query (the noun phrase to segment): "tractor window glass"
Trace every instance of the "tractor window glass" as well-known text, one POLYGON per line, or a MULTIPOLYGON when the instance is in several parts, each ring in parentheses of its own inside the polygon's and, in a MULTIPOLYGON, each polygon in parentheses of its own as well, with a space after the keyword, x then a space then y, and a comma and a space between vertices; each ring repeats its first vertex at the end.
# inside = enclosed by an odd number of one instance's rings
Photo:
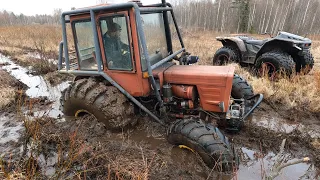
POLYGON ((96 61, 94 57, 95 49, 94 44, 94 40, 92 28, 92 25, 90 21, 85 21, 87 22, 76 22, 74 26, 75 27, 76 37, 76 44, 79 57, 80 69, 85 70, 97 70, 97 65, 96 61))
MULTIPOLYGON (((151 14, 142 14, 141 16, 142 20, 142 24, 144 31, 148 53, 151 65, 152 65, 158 62, 162 59, 168 56, 167 43, 166 39, 164 23, 163 18, 163 14, 161 13, 155 13, 151 14)), ((142 70, 144 71, 147 70, 146 60, 143 53, 141 53, 142 70)))
POLYGON ((132 71, 133 67, 129 43, 129 37, 126 17, 122 15, 118 16, 112 16, 104 17, 100 19, 100 25, 103 38, 104 50, 105 52, 108 69, 117 70, 132 71))

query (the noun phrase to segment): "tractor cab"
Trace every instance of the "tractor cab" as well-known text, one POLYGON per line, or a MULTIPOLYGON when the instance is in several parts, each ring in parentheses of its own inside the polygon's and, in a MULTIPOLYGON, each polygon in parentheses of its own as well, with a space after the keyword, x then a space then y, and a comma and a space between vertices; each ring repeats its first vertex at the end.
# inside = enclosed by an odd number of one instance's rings
POLYGON ((172 12, 172 8, 170 4, 157 4, 144 6, 140 3, 129 2, 121 4, 105 4, 92 7, 75 10, 63 13, 62 17, 63 37, 63 41, 60 45, 60 56, 59 71, 62 73, 72 73, 83 76, 90 74, 99 74, 104 73, 109 76, 133 96, 145 96, 151 93, 150 83, 155 87, 157 86, 152 73, 153 70, 169 61, 185 50, 184 46, 176 24, 175 18, 172 12), (175 29, 178 33, 181 49, 173 53, 169 20, 173 21, 174 25, 170 27, 175 29), (69 48, 68 35, 66 28, 69 23, 74 37, 75 56, 70 58, 69 48), (64 68, 62 61, 62 46, 63 48, 65 61, 64 68))

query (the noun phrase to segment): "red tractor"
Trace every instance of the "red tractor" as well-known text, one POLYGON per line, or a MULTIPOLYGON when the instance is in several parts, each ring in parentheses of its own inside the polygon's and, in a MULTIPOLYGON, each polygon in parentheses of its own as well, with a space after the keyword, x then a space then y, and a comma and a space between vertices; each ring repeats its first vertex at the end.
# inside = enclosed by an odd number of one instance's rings
POLYGON ((64 12, 62 18, 63 40, 60 44, 59 65, 59 72, 72 74, 76 76, 72 85, 63 92, 61 99, 64 113, 68 116, 79 116, 86 113, 93 115, 110 129, 119 129, 135 124, 140 115, 147 115, 152 119, 167 128, 167 139, 170 143, 189 149, 198 153, 209 167, 215 167, 225 171, 238 167, 238 159, 227 138, 214 126, 206 119, 213 119, 226 124, 226 129, 232 131, 238 131, 245 120, 262 101, 263 95, 254 95, 251 87, 240 77, 234 74, 234 67, 208 66, 191 65, 198 61, 198 56, 191 56, 185 49, 171 5, 164 0, 159 4, 144 6, 139 3, 131 2, 120 4, 107 4, 64 12), (74 58, 69 57, 69 49, 67 33, 67 25, 71 26, 76 54, 74 58), (173 51, 171 31, 172 26, 177 32, 181 47, 178 51, 173 51), (168 24, 173 21, 173 25, 168 24))

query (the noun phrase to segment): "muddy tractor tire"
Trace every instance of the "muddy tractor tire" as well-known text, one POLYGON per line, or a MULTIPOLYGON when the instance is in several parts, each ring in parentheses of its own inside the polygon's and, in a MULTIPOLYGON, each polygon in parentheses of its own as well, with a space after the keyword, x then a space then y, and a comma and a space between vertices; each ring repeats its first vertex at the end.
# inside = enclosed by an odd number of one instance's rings
POLYGON ((238 75, 236 74, 234 74, 233 82, 232 87, 231 96, 236 99, 240 99, 242 98, 246 99, 253 96, 254 95, 253 88, 249 85, 247 81, 238 75))
POLYGON ((132 123, 136 122, 136 118, 134 114, 134 107, 120 91, 116 88, 112 86, 106 86, 104 83, 100 82, 93 78, 85 78, 77 80, 69 87, 64 91, 61 98, 62 110, 66 116, 79 116, 86 113, 91 114, 97 118, 97 120, 105 124, 107 129, 113 130, 120 129, 132 123))
POLYGON ((205 123, 198 119, 186 119, 182 120, 178 120, 170 125, 167 131, 167 138, 168 142, 174 145, 178 145, 179 147, 188 149, 194 152, 198 153, 208 167, 213 168, 219 171, 230 171, 238 167, 239 162, 238 160, 238 156, 235 155, 233 150, 227 138, 222 134, 218 128, 211 125, 205 123))
POLYGON ((296 72, 304 74, 308 74, 312 69, 314 65, 314 60, 313 56, 310 51, 309 49, 301 58, 301 56, 297 56, 295 59, 296 65, 296 72))
POLYGON ((224 65, 228 63, 235 62, 239 62, 240 58, 240 54, 236 48, 228 46, 224 46, 217 50, 213 58, 213 65, 224 65))
POLYGON ((289 76, 294 72, 295 68, 295 63, 293 59, 288 53, 280 51, 271 51, 263 54, 256 60, 255 67, 257 69, 258 75, 263 76, 267 72, 268 77, 273 78, 280 74, 284 75, 289 76))

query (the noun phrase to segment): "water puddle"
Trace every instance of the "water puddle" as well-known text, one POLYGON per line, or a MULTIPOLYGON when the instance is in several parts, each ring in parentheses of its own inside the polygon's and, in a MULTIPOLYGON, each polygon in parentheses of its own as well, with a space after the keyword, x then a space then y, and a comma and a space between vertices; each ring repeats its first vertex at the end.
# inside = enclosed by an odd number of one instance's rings
POLYGON ((320 127, 319 126, 315 124, 311 126, 309 125, 304 125, 300 123, 296 122, 293 122, 282 117, 279 114, 275 113, 267 113, 263 114, 259 113, 255 113, 249 121, 255 125, 258 126, 266 128, 272 130, 276 132, 285 133, 290 133, 294 131, 297 131, 302 133, 302 134, 306 133, 313 139, 320 139, 320 130, 319 132, 320 127))
MULTIPOLYGON (((243 158, 238 171, 237 176, 238 179, 264 179, 261 177, 267 177, 272 175, 277 171, 271 171, 275 164, 279 159, 284 158, 284 163, 288 163, 297 161, 298 159, 294 158, 289 154, 277 155, 272 152, 270 152, 265 155, 261 154, 259 151, 244 147, 241 147, 240 149, 243 158)), ((299 164, 294 164, 286 167, 279 171, 279 173, 274 179, 282 180, 283 179, 315 179, 317 170, 313 164, 303 163, 297 163, 299 164)))
POLYGON ((293 122, 288 121, 280 117, 275 114, 262 114, 264 115, 258 114, 254 114, 252 118, 251 122, 258 126, 260 126, 277 132, 288 133, 290 133, 297 129, 305 127, 303 125, 299 123, 293 122))
MULTIPOLYGON (((60 118, 63 114, 59 109, 60 104, 59 100, 61 95, 61 91, 68 87, 69 82, 63 82, 56 86, 52 86, 44 80, 43 76, 35 76, 31 74, 29 69, 20 66, 15 63, 8 58, 0 54, 0 68, 8 72, 12 76, 24 84, 28 87, 25 93, 28 97, 33 98, 46 99, 48 102, 48 106, 44 107, 43 106, 39 107, 36 111, 32 110, 32 117, 38 117, 47 116, 55 118, 60 118)), ((14 113, 9 114, 5 113, 1 114, 0 121, 0 148, 1 152, 6 152, 10 151, 15 148, 7 144, 10 142, 17 142, 21 135, 19 132, 24 128, 21 121, 14 113)), ((25 112, 21 112, 27 115, 31 113, 26 110, 25 112)))
POLYGON ((28 88, 26 91, 26 95, 31 98, 41 98, 46 97, 48 101, 53 102, 51 107, 48 109, 35 112, 35 116, 41 117, 42 115, 46 115, 50 117, 56 118, 61 116, 63 114, 62 113, 59 109, 60 104, 59 100, 61 95, 61 91, 68 87, 69 86, 69 82, 63 82, 60 84, 56 86, 51 86, 50 83, 47 83, 42 76, 36 76, 32 75, 28 69, 20 66, 11 61, 10 59, 0 54, 0 64, 3 64, 2 69, 3 69, 9 73, 18 80, 28 86, 28 88))

